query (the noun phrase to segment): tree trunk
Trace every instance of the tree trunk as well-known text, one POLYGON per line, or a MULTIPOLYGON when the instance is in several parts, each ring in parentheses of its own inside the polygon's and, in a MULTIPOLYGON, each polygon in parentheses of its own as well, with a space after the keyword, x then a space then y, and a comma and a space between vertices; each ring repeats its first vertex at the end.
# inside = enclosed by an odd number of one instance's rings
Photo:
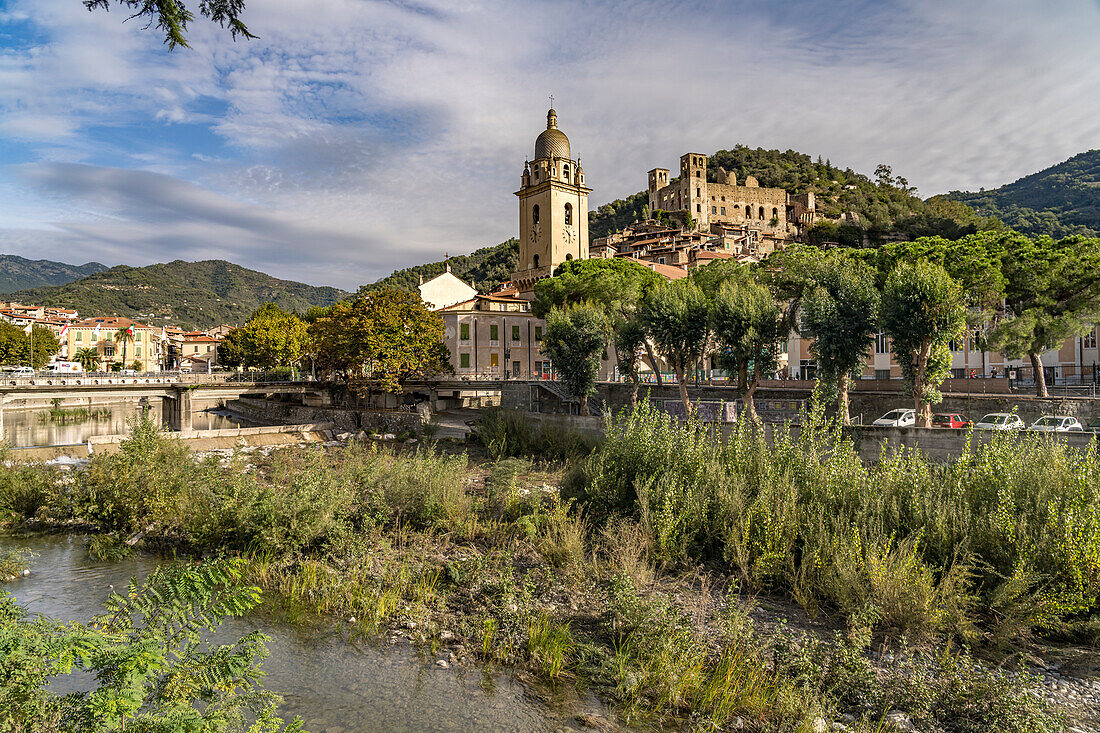
POLYGON ((849 395, 848 395, 850 375, 847 372, 840 375, 838 382, 838 414, 841 418, 842 424, 846 426, 851 424, 849 408, 849 395))
POLYGON ((588 395, 581 395, 579 398, 579 414, 582 416, 589 416, 588 395))
POLYGON ((631 379, 632 383, 631 395, 630 398, 632 407, 636 407, 640 385, 639 374, 634 374, 631 379))
POLYGON ((644 344, 647 357, 650 363, 650 365, 656 376, 656 379, 658 386, 663 386, 663 381, 658 362, 647 339, 644 344))
POLYGON ((1042 398, 1050 397, 1048 391, 1045 378, 1045 373, 1039 354, 1031 353, 1028 355, 1032 365, 1036 390, 1036 396, 1042 398))
POLYGON ((927 366, 931 350, 931 342, 923 342, 918 355, 917 362, 914 368, 913 387, 915 410, 918 423, 921 427, 931 428, 931 405, 925 402, 923 395, 926 378, 927 366))
POLYGON ((677 379, 677 383, 680 395, 685 411, 685 419, 690 418, 692 410, 687 388, 686 379, 686 370, 679 366, 674 367, 677 379))
POLYGON ((749 420, 754 423, 759 424, 758 416, 755 410, 754 397, 759 381, 758 375, 754 375, 752 379, 748 382, 743 391, 743 401, 749 420))

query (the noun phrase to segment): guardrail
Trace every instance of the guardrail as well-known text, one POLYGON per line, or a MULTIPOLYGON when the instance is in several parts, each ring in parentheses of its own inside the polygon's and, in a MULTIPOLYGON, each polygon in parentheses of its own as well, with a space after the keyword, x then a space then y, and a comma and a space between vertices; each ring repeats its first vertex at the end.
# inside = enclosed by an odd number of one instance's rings
POLYGON ((0 387, 40 386, 142 385, 172 384, 177 385, 230 384, 268 384, 313 382, 312 378, 307 375, 292 375, 282 372, 235 372, 192 374, 173 372, 150 372, 134 374, 124 374, 117 372, 87 372, 71 373, 39 372, 33 375, 0 375, 0 387))

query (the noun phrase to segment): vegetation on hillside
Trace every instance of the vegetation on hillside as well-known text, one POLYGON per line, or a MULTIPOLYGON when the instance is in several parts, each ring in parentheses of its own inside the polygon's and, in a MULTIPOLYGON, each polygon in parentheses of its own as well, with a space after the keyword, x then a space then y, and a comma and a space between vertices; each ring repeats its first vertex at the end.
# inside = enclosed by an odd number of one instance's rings
POLYGON ((83 265, 72 265, 46 260, 31 260, 14 255, 0 255, 0 295, 26 289, 47 286, 60 285, 80 279, 107 269, 107 267, 97 262, 90 262, 83 265))
POLYGON ((480 292, 489 292, 510 278, 511 273, 517 269, 519 248, 518 239, 512 238, 498 245, 479 249, 468 255, 456 255, 446 259, 402 269, 372 284, 361 286, 360 292, 374 290, 385 287, 391 287, 410 292, 416 292, 421 280, 425 282, 445 272, 448 264, 455 276, 468 283, 480 292))
MULTIPOLYGON (((815 161, 808 155, 791 150, 781 151, 739 145, 729 150, 721 150, 708 157, 708 181, 716 182, 719 167, 737 175, 738 184, 743 184, 747 176, 754 176, 762 187, 781 187, 796 195, 814 191, 819 218, 836 220, 850 212, 857 216, 855 223, 820 222, 810 236, 812 241, 837 241, 848 246, 861 246, 865 238, 873 244, 894 239, 910 239, 922 236, 941 236, 955 238, 983 230, 1004 228, 996 218, 981 216, 965 205, 939 197, 922 200, 904 177, 894 175, 890 166, 880 165, 872 178, 848 168, 839 168, 819 158, 815 161)), ((644 191, 627 198, 611 202, 590 213, 590 238, 605 236, 641 218, 643 206, 648 202, 644 191)))
POLYGON ((1001 219, 1009 226, 1033 236, 1046 235, 1056 238, 1078 235, 1094 237, 1100 235, 1100 149, 1079 154, 1061 163, 995 189, 972 192, 951 191, 947 198, 969 205, 982 215, 1001 219))
POLYGON ((12 298, 29 303, 75 308, 83 316, 122 316, 157 325, 171 323, 186 328, 208 328, 222 323, 239 324, 263 304, 271 302, 288 311, 304 312, 313 305, 329 305, 348 295, 345 291, 330 287, 317 287, 277 278, 221 260, 190 262, 177 260, 143 267, 119 266, 61 286, 25 290, 12 294, 12 298))

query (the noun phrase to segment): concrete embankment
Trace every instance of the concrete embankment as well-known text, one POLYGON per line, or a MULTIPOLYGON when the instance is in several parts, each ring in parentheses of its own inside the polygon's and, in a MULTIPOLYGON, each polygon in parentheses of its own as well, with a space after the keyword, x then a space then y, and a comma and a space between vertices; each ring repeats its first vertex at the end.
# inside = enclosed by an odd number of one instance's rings
MULTIPOLYGON (((183 442, 193 451, 231 448, 242 446, 286 445, 307 442, 323 442, 333 439, 334 426, 330 421, 306 424, 266 426, 197 431, 186 435, 169 433, 170 436, 183 442)), ((26 448, 12 450, 12 459, 22 462, 42 462, 62 457, 77 458, 86 458, 91 454, 115 453, 127 435, 106 435, 90 437, 89 442, 75 445, 26 448)))

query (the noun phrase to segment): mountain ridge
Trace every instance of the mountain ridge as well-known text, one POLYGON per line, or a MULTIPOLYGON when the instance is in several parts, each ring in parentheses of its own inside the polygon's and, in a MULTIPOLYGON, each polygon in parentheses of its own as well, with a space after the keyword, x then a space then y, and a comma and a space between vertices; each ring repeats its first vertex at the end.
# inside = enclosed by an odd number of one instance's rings
POLYGON ((82 265, 75 265, 43 259, 34 260, 11 254, 0 254, 0 296, 30 288, 61 285, 107 270, 107 266, 97 262, 89 262, 82 265))

